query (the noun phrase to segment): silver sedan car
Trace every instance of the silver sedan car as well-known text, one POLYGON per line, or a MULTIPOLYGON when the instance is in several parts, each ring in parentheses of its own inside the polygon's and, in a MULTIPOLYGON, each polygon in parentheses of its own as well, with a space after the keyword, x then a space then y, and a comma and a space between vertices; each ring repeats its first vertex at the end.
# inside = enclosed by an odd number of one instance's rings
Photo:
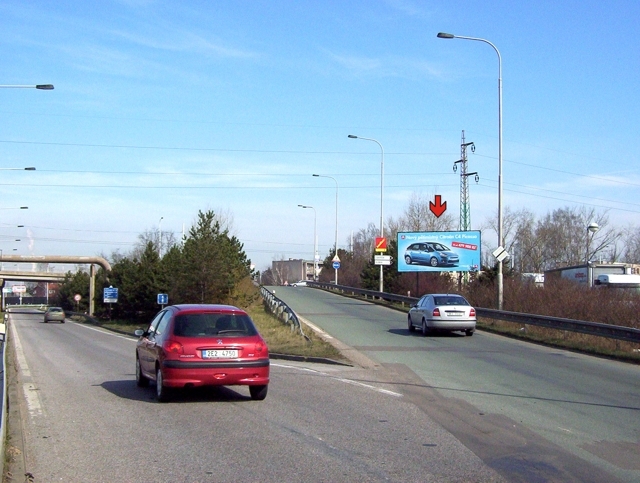
POLYGON ((423 335, 427 335, 431 331, 435 330, 452 331, 464 331, 467 336, 472 336, 476 328, 476 311, 462 295, 452 294, 427 294, 422 296, 418 302, 410 308, 408 315, 408 331, 413 332, 417 326, 422 330, 423 335))
POLYGON ((44 322, 46 323, 56 321, 61 323, 65 323, 66 315, 64 311, 61 307, 48 307, 44 314, 44 322))

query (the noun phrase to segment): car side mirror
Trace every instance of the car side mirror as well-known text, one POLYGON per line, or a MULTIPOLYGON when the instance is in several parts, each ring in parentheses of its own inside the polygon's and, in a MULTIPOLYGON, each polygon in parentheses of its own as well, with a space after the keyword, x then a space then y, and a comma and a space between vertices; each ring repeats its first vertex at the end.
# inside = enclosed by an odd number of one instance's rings
POLYGON ((139 337, 143 337, 141 336, 145 335, 145 331, 141 329, 137 329, 136 331, 135 329, 134 335, 138 336, 139 337))

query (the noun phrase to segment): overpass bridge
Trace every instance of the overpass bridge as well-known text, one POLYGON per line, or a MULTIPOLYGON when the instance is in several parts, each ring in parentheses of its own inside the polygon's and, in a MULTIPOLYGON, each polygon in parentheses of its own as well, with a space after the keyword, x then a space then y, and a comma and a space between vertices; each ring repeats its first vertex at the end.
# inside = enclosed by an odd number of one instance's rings
MULTIPOLYGON (((93 315, 94 311, 95 283, 95 265, 102 267, 108 275, 111 271, 111 267, 108 261, 102 257, 70 256, 59 256, 57 255, 41 256, 5 255, 0 257, 0 266, 5 263, 35 263, 40 264, 51 263, 66 264, 89 265, 90 282, 89 291, 89 315, 93 315)), ((11 271, 0 270, 0 289, 4 287, 6 281, 29 281, 59 282, 64 280, 64 274, 51 272, 11 271)))

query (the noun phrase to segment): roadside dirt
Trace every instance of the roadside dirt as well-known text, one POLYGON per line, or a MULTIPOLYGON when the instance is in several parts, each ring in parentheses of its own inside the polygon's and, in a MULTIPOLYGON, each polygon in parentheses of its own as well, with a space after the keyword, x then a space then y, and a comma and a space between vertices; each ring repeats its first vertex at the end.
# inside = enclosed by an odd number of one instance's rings
POLYGON ((6 423, 7 427, 5 445, 5 452, 4 471, 2 477, 2 483, 17 483, 30 482, 34 481, 32 476, 27 469, 26 457, 23 433, 23 416, 24 412, 23 403, 19 393, 20 385, 17 368, 15 361, 15 353, 13 349, 13 345, 9 342, 6 347, 7 353, 5 370, 7 375, 8 407, 6 423))

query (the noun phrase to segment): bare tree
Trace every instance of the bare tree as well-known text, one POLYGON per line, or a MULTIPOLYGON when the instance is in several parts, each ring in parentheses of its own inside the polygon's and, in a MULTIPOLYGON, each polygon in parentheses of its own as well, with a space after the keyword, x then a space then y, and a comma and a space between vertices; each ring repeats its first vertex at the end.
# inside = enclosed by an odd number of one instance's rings
POLYGON ((444 231, 450 231, 455 229, 455 222, 453 216, 446 212, 438 218, 430 211, 430 200, 433 196, 424 196, 414 192, 411 196, 407 207, 401 216, 397 219, 390 218, 387 225, 390 238, 395 238, 398 232, 444 231))
POLYGON ((624 237, 624 253, 623 260, 628 263, 632 263, 636 264, 640 263, 640 227, 630 227, 625 230, 624 237))

